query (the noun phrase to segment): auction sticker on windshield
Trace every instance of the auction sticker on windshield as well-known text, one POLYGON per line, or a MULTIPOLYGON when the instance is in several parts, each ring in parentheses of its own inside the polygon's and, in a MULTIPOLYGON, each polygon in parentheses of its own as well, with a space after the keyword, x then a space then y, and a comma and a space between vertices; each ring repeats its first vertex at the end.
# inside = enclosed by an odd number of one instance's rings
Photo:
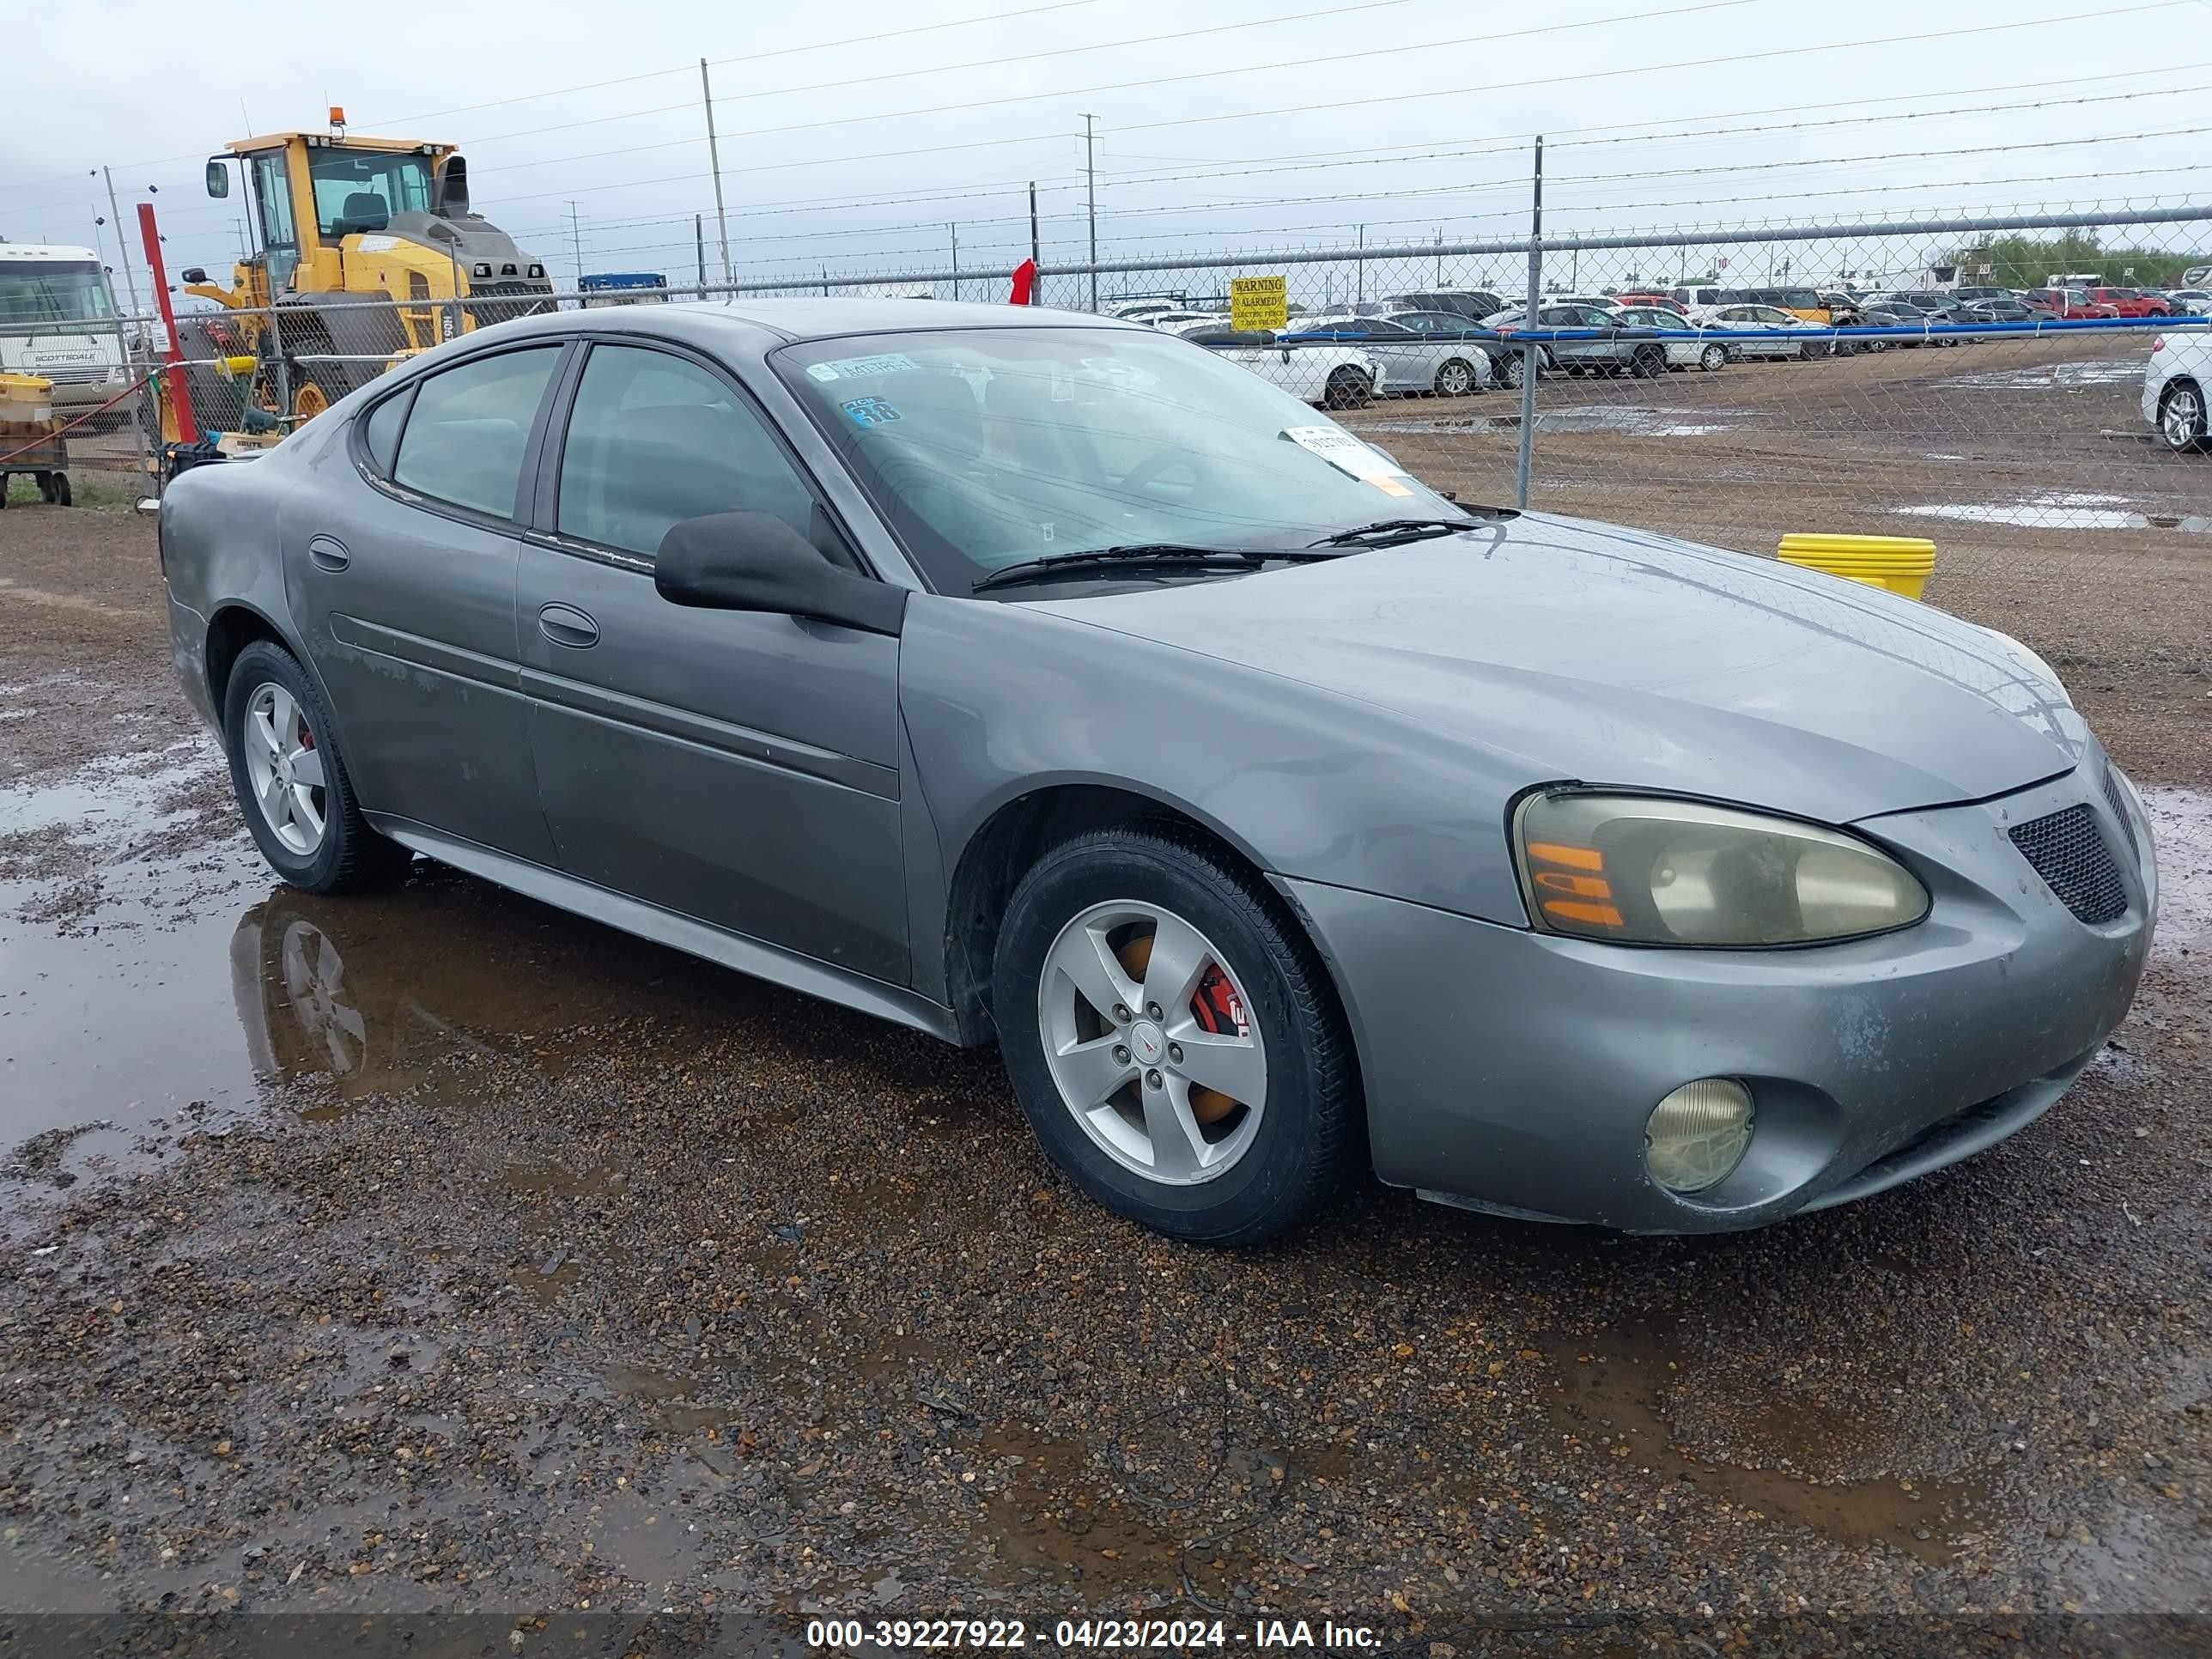
POLYGON ((1281 434, 1351 476, 1395 496, 1410 496, 1413 491, 1401 481, 1409 476, 1403 468, 1382 453, 1338 428, 1322 426, 1286 428, 1281 434))
POLYGON ((892 353, 830 361, 807 366, 805 373, 818 382, 830 382, 842 379, 868 379, 892 374, 918 371, 920 366, 905 355, 892 353))

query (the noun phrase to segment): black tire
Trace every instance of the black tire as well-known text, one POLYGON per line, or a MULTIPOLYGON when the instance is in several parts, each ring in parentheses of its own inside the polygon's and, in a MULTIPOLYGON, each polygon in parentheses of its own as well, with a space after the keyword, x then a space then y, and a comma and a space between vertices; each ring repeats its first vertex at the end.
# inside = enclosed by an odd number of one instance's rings
POLYGON ((2204 392, 2194 380, 2177 380, 2164 389, 2160 398, 2159 439, 2171 453, 2187 453, 2199 451, 2205 447, 2208 427, 2204 392))
POLYGON ((36 477, 41 499, 50 504, 66 507, 73 505, 73 492, 66 473, 58 471, 39 473, 36 477))
POLYGON ((1825 341, 1805 342, 1801 349, 1801 356, 1803 361, 1817 361, 1826 358, 1830 355, 1831 348, 1829 343, 1825 341))
POLYGON ((231 670, 224 700, 223 737, 240 811, 264 859, 284 881, 307 892, 333 893, 356 890, 382 883, 404 869, 412 854, 369 828, 360 814, 326 708, 313 680, 288 651, 268 641, 256 641, 241 651, 231 670), (253 696, 262 686, 278 685, 295 701, 323 762, 323 835, 312 853, 302 856, 281 842, 254 797, 242 736, 253 696))
POLYGON ((1717 343, 1708 343, 1702 348, 1699 355, 1698 368, 1701 372, 1717 372, 1729 362, 1729 354, 1724 345, 1717 343))
POLYGON ((1368 404, 1373 396, 1373 381, 1358 369, 1346 365, 1332 372, 1326 381, 1324 391, 1326 407, 1337 410, 1359 408, 1368 404))
POLYGON ((1665 374, 1667 365, 1664 348, 1657 346, 1647 346, 1637 349, 1632 361, 1631 371, 1639 378, 1657 378, 1665 374))
POLYGON ((1301 1223, 1340 1192, 1353 1164, 1363 1117, 1357 1064, 1342 1012, 1313 946, 1259 884, 1204 843, 1170 827, 1132 825, 1090 832, 1046 852, 1018 884, 1003 922, 994 965, 994 1007, 1004 1061, 1025 1115, 1048 1155, 1095 1201, 1156 1231, 1193 1243, 1226 1246, 1258 1243, 1301 1223), (1122 899, 1170 908, 1211 939, 1249 996, 1249 1016, 1266 1045, 1267 1073, 1264 1111, 1250 1147, 1218 1177, 1181 1187, 1152 1181, 1109 1156, 1079 1125, 1053 1079, 1038 1019, 1039 992, 1048 951, 1066 924, 1092 906, 1122 899))

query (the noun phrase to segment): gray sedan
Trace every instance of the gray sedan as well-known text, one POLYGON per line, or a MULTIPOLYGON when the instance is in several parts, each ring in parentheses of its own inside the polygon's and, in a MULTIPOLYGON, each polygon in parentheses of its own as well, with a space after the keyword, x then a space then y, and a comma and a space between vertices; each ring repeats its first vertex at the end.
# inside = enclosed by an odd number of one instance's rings
POLYGON ((1373 360, 1382 375, 1375 390, 1384 395, 1463 396, 1486 390, 1492 380, 1491 358, 1476 342, 1437 337, 1391 319, 1342 313, 1297 319, 1294 331, 1278 331, 1277 340, 1283 343, 1334 342, 1352 344, 1373 360))
POLYGON ((1452 502, 1322 416, 1204 349, 1133 324, 1002 307, 819 300, 562 313, 471 332, 353 393, 261 459, 199 467, 174 480, 160 515, 174 656, 187 696, 222 737, 246 823, 282 879, 315 892, 391 882, 417 854, 703 957, 968 1045, 995 1042, 1042 1148, 1101 1203, 1181 1238, 1248 1243, 1296 1224, 1359 1171, 1455 1205, 1660 1232, 1739 1229, 1863 1196, 1977 1152, 2052 1106, 2124 1017, 2144 961, 2157 889, 2143 807, 2039 659, 2007 637, 1863 586, 1620 527, 1452 502))

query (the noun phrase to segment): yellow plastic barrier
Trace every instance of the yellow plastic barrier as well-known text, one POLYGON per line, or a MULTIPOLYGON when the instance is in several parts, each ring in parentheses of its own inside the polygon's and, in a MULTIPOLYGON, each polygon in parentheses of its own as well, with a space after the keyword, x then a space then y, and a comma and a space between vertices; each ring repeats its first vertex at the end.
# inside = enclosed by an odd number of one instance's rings
POLYGON ((1936 562, 1936 547, 1931 540, 1911 538, 1806 533, 1785 535, 1777 547, 1780 561, 1886 589, 1915 601, 1923 599, 1925 582, 1936 562))

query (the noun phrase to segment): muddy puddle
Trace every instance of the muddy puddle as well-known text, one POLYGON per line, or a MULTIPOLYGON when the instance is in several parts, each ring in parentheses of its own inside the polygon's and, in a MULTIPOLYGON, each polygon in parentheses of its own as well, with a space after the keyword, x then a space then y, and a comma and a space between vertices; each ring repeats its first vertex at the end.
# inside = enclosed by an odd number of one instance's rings
POLYGON ((2139 386, 2144 376, 2141 359, 2130 357, 2037 365, 2006 369, 1984 369, 1945 377, 1942 384, 1947 392, 1954 388, 1978 391, 2074 391, 2118 386, 2139 386))
MULTIPOLYGON (((1595 405, 1539 412, 1536 423, 1539 433, 1595 432, 1616 435, 1668 438, 1696 437, 1726 432, 1753 418, 1753 411, 1743 409, 1698 409, 1623 405, 1595 405)), ((1396 418, 1362 423, 1360 429, 1368 433, 1425 435, 1517 431, 1522 422, 1518 412, 1501 412, 1496 415, 1396 418)))
POLYGON ((2045 491, 2008 501, 1912 505, 1891 509, 1898 516, 2046 529, 2113 530, 2118 529, 2166 529, 2194 533, 2212 532, 2212 516, 2153 511, 2125 496, 2095 493, 2045 491))
POLYGON ((1807 1408, 1772 1405, 1747 1425, 1743 1433, 1755 1456, 1724 1461, 1681 1442, 1672 1425, 1673 1401, 1694 1386, 1695 1352, 1665 1323, 1626 1326, 1549 1353, 1557 1383, 1546 1407, 1552 1429, 1565 1449, 1620 1461, 1640 1474, 1772 1522, 1808 1529, 1832 1542, 1853 1546, 1886 1543, 1931 1566, 1953 1560, 1989 1522, 1992 1497, 1978 1483, 1886 1474, 1879 1478, 1837 1479, 1821 1472, 1850 1458, 1857 1435, 1852 1426, 1807 1408))

